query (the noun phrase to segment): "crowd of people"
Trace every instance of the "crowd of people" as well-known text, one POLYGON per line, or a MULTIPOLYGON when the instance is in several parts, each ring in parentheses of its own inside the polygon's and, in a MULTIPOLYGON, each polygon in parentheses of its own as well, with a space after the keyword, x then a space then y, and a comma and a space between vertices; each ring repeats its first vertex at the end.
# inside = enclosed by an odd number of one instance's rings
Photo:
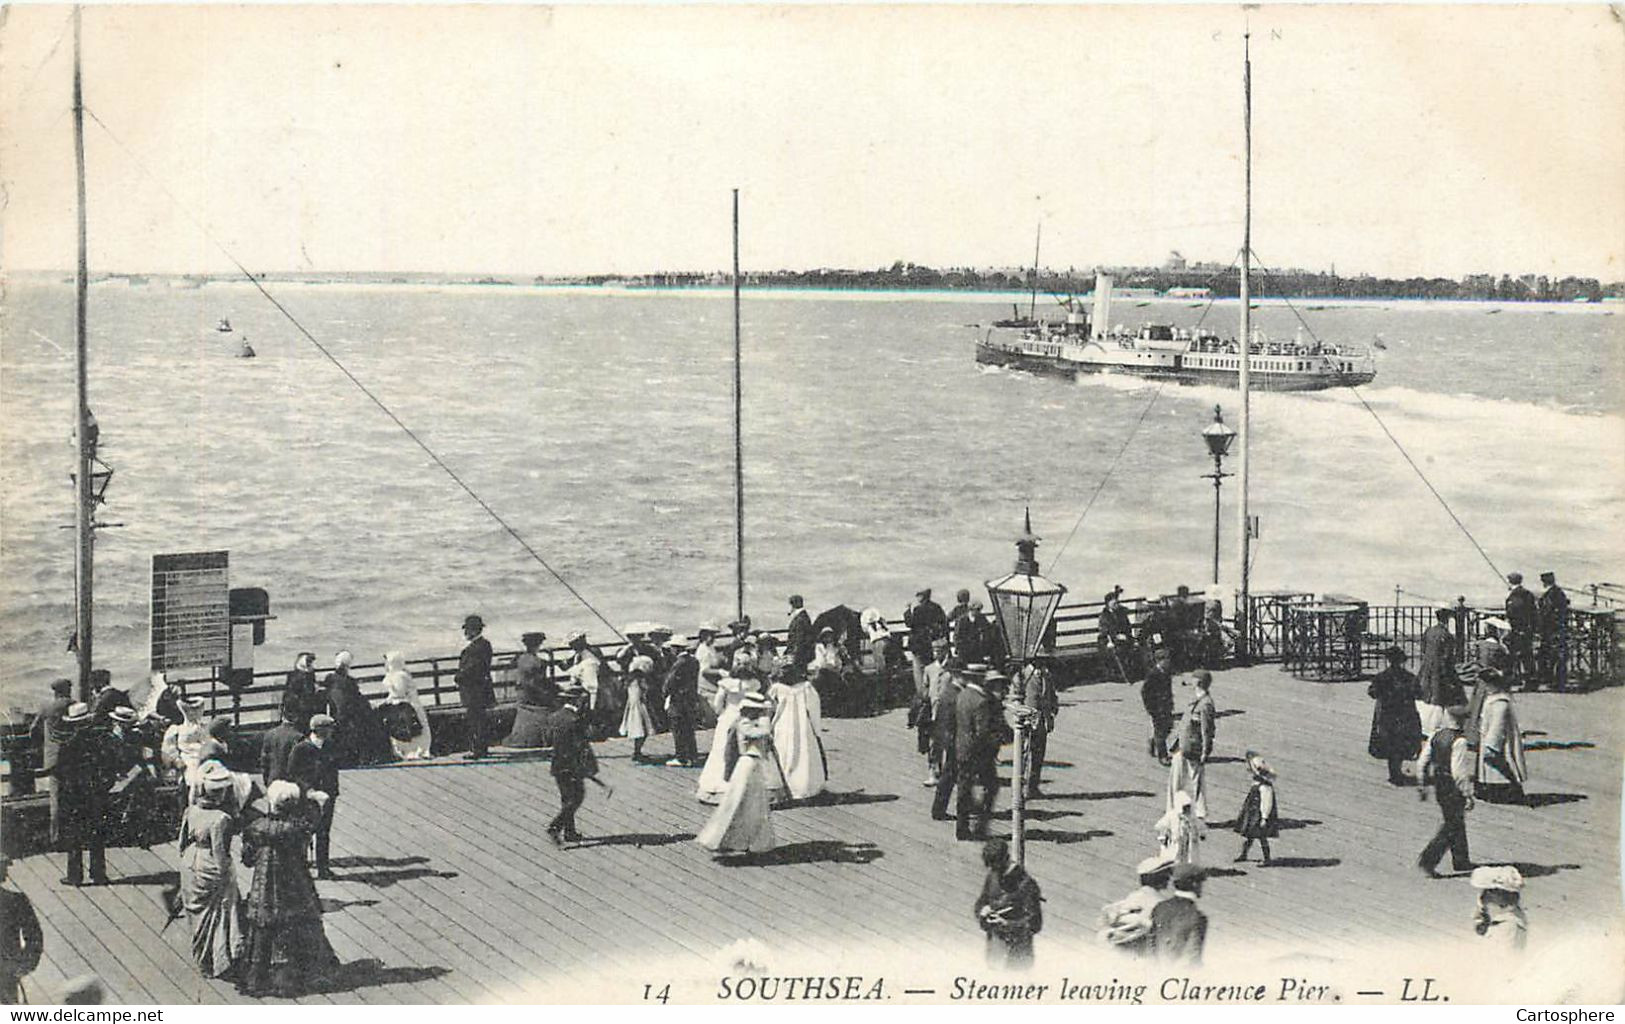
MULTIPOLYGON (((774 850, 773 809, 815 798, 829 786, 830 766, 820 733, 826 706, 864 715, 906 696, 911 740, 924 760, 933 820, 954 822, 956 839, 982 843, 987 879, 973 909, 995 965, 1025 966, 1043 918, 1038 885, 988 831, 1000 784, 997 761, 1014 728, 1024 731, 1024 758, 1010 775, 1029 797, 1041 795, 1046 744, 1061 709, 1051 662, 1053 627, 1038 658, 1007 664, 1001 634, 966 590, 946 612, 923 587, 904 613, 899 637, 877 610, 832 609, 814 619, 799 594, 790 597, 784 642, 741 618, 724 629, 707 621, 690 638, 658 624, 633 624, 614 659, 574 631, 562 662, 545 651, 546 634, 527 632, 513 670, 517 702, 507 735, 495 736, 494 653, 480 615, 467 616, 457 677, 465 758, 488 758, 491 744, 547 750, 561 805, 546 834, 561 847, 583 839, 575 819, 599 773, 592 742, 616 735, 631 740, 633 763, 696 769, 695 798, 715 808, 695 841, 721 858, 748 861, 774 850), (670 759, 646 757, 645 742, 666 731, 673 737, 670 759), (695 734, 713 730, 703 758, 695 734)), ((52 842, 66 853, 65 885, 107 884, 106 844, 150 845, 164 783, 174 784, 180 885, 171 909, 191 925, 193 956, 205 977, 233 979, 245 992, 288 994, 322 986, 338 962, 323 934, 314 880, 332 878, 331 837, 343 768, 424 757, 458 740, 455 720, 431 721, 402 653, 386 654, 382 698, 376 705, 359 691, 349 651, 318 681, 313 653, 302 652, 284 681, 279 723, 260 738, 258 773, 232 770, 230 724, 156 677, 139 707, 126 686, 100 671, 91 701, 75 703, 69 681, 60 679, 33 727, 50 784, 52 842), (244 894, 236 866, 254 872, 244 894)), ((1374 706, 1367 752, 1387 765, 1389 783, 1434 792, 1442 824, 1417 861, 1432 876, 1445 853, 1481 892, 1477 931, 1521 948, 1526 927, 1517 896, 1524 883, 1513 867, 1475 865, 1469 856, 1465 817, 1479 798, 1523 803, 1528 773, 1512 694, 1519 688, 1565 688, 1566 598, 1550 572, 1537 600, 1513 573, 1504 613, 1468 646, 1449 629, 1455 610, 1441 609, 1421 640, 1417 675, 1397 645, 1368 687, 1374 706)), ((1218 720, 1209 667, 1221 663, 1231 638, 1218 608, 1181 590, 1132 619, 1115 589, 1104 598, 1097 640, 1109 674, 1140 689, 1150 728, 1146 752, 1168 770, 1162 815, 1148 829, 1156 851, 1138 866, 1139 889, 1102 910, 1100 938, 1125 952, 1193 964, 1201 960, 1207 920, 1198 906, 1208 815, 1206 777, 1218 720), (1189 672, 1196 696, 1176 714, 1173 677, 1189 672)), ((1265 865, 1280 828, 1275 771, 1257 751, 1246 751, 1249 788, 1234 821, 1244 862, 1256 842, 1265 865)), ((38 956, 37 925, 7 903, 0 994, 11 997, 38 956)))

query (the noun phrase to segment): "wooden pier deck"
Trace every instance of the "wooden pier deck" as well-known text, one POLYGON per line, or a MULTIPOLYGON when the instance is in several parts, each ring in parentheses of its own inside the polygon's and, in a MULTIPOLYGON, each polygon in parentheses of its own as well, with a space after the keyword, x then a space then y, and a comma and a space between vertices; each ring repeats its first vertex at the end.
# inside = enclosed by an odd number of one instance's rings
MULTIPOLYGON (((672 1001, 713 1000, 724 967, 719 951, 745 936, 757 940, 771 975, 885 974, 891 1000, 943 1000, 953 976, 986 974, 970 909, 981 878, 978 844, 955 842, 951 825, 930 821, 923 766, 900 710, 876 718, 825 722, 833 792, 824 801, 774 812, 780 849, 762 865, 723 866, 691 841, 710 811, 691 796, 698 771, 631 764, 626 740, 598 746, 611 797, 592 786, 579 820, 588 841, 559 851, 543 835, 557 799, 544 759, 522 754, 475 764, 446 761, 345 772, 333 839, 338 882, 319 882, 328 934, 347 968, 344 987, 300 1002, 429 1003, 565 1000, 637 1002, 669 983, 672 1001)), ((1364 752, 1371 708, 1363 683, 1305 683, 1269 666, 1218 673, 1213 692, 1221 710, 1203 860, 1213 870, 1202 903, 1210 917, 1209 962, 1241 961, 1270 974, 1334 970, 1375 954, 1392 966, 1364 985, 1396 1000, 1401 975, 1428 974, 1444 950, 1470 941, 1474 894, 1463 878, 1425 879, 1413 861, 1438 822, 1436 806, 1386 784, 1384 767, 1364 752), (1242 752, 1261 749, 1278 769, 1283 825, 1272 867, 1231 863, 1240 839, 1224 828, 1247 790, 1242 752)), ((1616 976, 1622 923, 1619 849, 1625 689, 1582 694, 1519 694, 1516 699, 1529 753, 1535 807, 1480 804, 1468 818, 1474 860, 1522 866, 1532 955, 1577 928, 1616 976)), ((1047 897, 1037 974, 1128 978, 1133 966, 1092 942, 1098 908, 1134 888, 1133 864, 1153 851, 1152 825, 1161 813, 1166 771, 1145 755, 1146 720, 1135 688, 1101 683, 1065 691, 1042 799, 1029 803, 1029 866, 1047 897)), ((241 1002, 229 984, 201 981, 192 965, 185 920, 164 927, 161 888, 175 883, 173 847, 110 851, 111 887, 64 889, 60 853, 15 862, 13 881, 34 900, 46 932, 46 960, 26 984, 37 1002, 52 999, 66 978, 94 972, 117 1003, 241 1002)), ((670 738, 658 737, 648 752, 667 756, 670 738)))

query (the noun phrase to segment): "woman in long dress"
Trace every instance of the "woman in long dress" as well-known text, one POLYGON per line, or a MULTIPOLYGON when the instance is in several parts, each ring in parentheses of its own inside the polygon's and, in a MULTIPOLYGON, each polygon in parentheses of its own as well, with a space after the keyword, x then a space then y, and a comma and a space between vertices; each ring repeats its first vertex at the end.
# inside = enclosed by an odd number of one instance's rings
POLYGON ((539 650, 547 635, 540 632, 526 632, 521 638, 526 650, 517 657, 515 664, 518 691, 514 722, 504 745, 517 748, 539 748, 552 746, 550 720, 559 703, 559 688, 549 677, 549 667, 539 650))
POLYGON ((244 863, 253 863, 254 875, 248 902, 247 963, 238 985, 248 995, 295 995, 323 985, 339 962, 323 931, 320 904, 306 859, 306 850, 320 814, 315 802, 302 799, 298 785, 280 779, 269 786, 265 802, 269 812, 244 826, 244 863))
POLYGON ((237 824, 227 808, 233 801, 234 776, 216 761, 201 771, 201 789, 196 800, 183 814, 179 835, 180 900, 192 929, 192 955, 205 977, 220 978, 230 976, 245 951, 245 938, 235 871, 231 856, 231 847, 237 824))
POLYGON ((1196 815, 1190 795, 1181 789, 1173 793, 1168 810, 1155 826, 1161 852, 1176 864, 1199 865, 1199 845, 1205 831, 1205 823, 1196 815))
POLYGON ((772 750, 771 730, 768 719, 772 704, 759 693, 749 693, 742 698, 735 713, 737 720, 732 730, 740 745, 739 758, 719 804, 696 838, 698 844, 719 854, 760 854, 774 849, 775 840, 771 819, 771 778, 779 772, 772 750))
POLYGON ((1478 720, 1480 744, 1476 781, 1481 787, 1509 787, 1513 800, 1525 802, 1524 785, 1529 777, 1519 724, 1509 689, 1509 679, 1493 669, 1487 669, 1480 674, 1487 690, 1478 720))
POLYGON ((385 656, 386 673, 383 678, 385 694, 380 710, 396 757, 403 760, 415 760, 430 757, 432 737, 429 719, 403 655, 400 651, 390 651, 385 656))
POLYGON ((713 805, 719 801, 727 787, 737 752, 733 734, 739 718, 741 704, 748 694, 760 695, 760 682, 755 676, 754 668, 739 662, 732 673, 718 680, 716 692, 710 703, 717 719, 709 750, 697 786, 697 800, 713 805))
POLYGON ((770 687, 768 695, 774 706, 772 717, 773 746, 790 798, 800 800, 815 796, 826 788, 828 777, 827 759, 819 734, 821 719, 821 704, 818 692, 799 669, 784 669, 779 680, 770 687))

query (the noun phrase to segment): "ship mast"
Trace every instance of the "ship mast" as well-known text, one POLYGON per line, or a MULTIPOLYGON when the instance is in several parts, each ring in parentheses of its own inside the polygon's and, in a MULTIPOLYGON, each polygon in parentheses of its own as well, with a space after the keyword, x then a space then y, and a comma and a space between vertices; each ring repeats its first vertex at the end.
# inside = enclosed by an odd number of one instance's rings
POLYGON ((734 447, 736 582, 736 621, 744 619, 745 609, 744 532, 744 504, 742 438, 742 392, 740 308, 741 288, 739 264, 739 191, 736 187, 733 191, 733 289, 734 311, 734 370, 733 386, 734 408, 734 447))
POLYGON ((1040 248, 1041 244, 1042 221, 1040 220, 1037 226, 1035 240, 1035 251, 1029 311, 1029 320, 1035 319, 1036 301, 1036 293, 1038 289, 1040 248))
POLYGON ((77 240, 75 339, 75 364, 76 394, 74 442, 76 449, 75 496, 76 560, 76 586, 74 643, 77 659, 77 700, 89 701, 93 660, 93 471, 97 441, 96 427, 88 406, 88 381, 86 319, 88 276, 85 167, 81 62, 81 11, 77 5, 73 13, 74 62, 72 88, 73 132, 76 164, 77 240))
POLYGON ((1238 647, 1244 663, 1250 655, 1249 586, 1251 523, 1249 511, 1250 380, 1251 318, 1250 314, 1251 136, 1250 32, 1244 35, 1244 131, 1245 149, 1244 234, 1240 260, 1240 355, 1239 378, 1240 404, 1238 481, 1240 497, 1238 504, 1239 585, 1234 618, 1239 634, 1238 647))

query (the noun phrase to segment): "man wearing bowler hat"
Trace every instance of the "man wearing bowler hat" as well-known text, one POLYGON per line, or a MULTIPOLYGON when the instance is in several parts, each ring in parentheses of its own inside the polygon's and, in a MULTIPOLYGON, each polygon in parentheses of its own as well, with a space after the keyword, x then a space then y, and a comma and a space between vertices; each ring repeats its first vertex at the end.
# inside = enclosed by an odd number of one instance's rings
POLYGON ((1509 629, 1506 642, 1517 680, 1525 689, 1536 686, 1537 673, 1534 652, 1534 640, 1538 627, 1537 603, 1533 594, 1523 586, 1523 575, 1513 571, 1506 577, 1510 588, 1505 600, 1504 610, 1509 629))
POLYGON ((467 734, 469 749, 465 755, 465 759, 481 759, 488 755, 488 717, 495 702, 491 671, 493 652, 490 642, 482 635, 485 625, 482 618, 475 613, 465 617, 462 629, 467 642, 460 655, 455 681, 461 703, 465 710, 465 730, 467 734))

